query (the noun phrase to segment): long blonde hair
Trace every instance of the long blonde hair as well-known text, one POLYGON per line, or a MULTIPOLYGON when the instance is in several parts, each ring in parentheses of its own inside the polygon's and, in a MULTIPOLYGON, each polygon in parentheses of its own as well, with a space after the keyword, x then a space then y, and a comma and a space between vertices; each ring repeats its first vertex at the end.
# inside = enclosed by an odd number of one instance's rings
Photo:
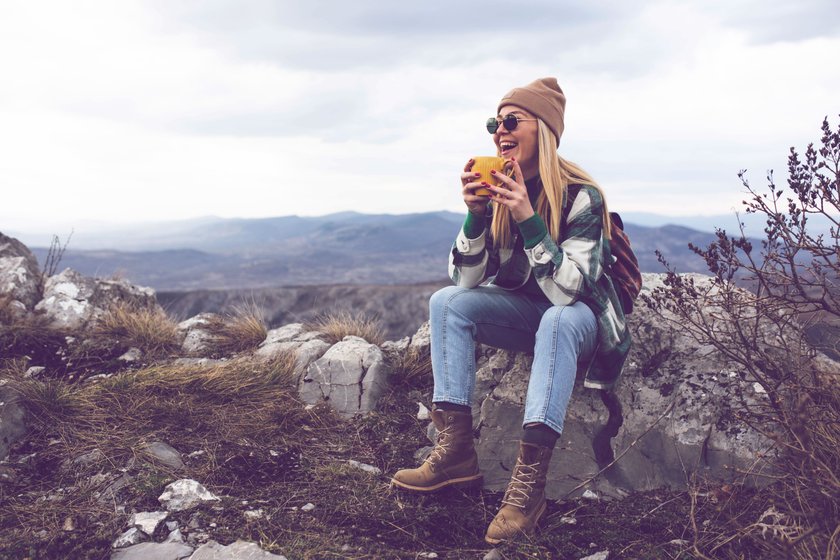
MULTIPOLYGON (((568 185, 576 183, 590 185, 599 191, 603 201, 603 229, 605 238, 609 239, 611 235, 611 224, 603 191, 594 179, 578 165, 559 156, 556 151, 557 139, 555 135, 541 119, 537 119, 538 125, 538 149, 539 175, 542 185, 542 189, 538 196, 535 209, 546 224, 552 239, 561 240, 561 218, 566 199, 568 185)), ((495 204, 491 226, 491 236, 496 247, 512 247, 512 217, 508 208, 501 204, 495 204)))

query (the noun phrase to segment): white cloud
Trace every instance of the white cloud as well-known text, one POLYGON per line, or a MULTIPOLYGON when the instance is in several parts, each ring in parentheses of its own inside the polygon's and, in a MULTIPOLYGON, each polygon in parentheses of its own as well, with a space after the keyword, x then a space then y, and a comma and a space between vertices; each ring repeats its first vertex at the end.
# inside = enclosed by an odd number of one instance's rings
POLYGON ((345 210, 395 213, 444 209, 461 210, 457 176, 467 157, 494 151, 482 124, 506 90, 545 75, 557 75, 568 96, 567 125, 560 152, 590 170, 605 186, 613 208, 676 214, 728 212, 742 198, 736 172, 745 166, 759 183, 769 167, 784 170, 788 146, 817 141, 822 117, 836 118, 840 75, 832 70, 840 44, 840 33, 830 4, 814 1, 766 11, 790 22, 783 29, 753 3, 652 1, 640 8, 604 1, 576 11, 570 3, 532 1, 515 12, 477 3, 394 4, 371 0, 350 3, 214 2, 172 3, 138 2, 10 2, 0 23, 0 182, 5 186, 0 225, 32 228, 91 219, 134 221, 213 215, 231 216, 310 215, 345 210))

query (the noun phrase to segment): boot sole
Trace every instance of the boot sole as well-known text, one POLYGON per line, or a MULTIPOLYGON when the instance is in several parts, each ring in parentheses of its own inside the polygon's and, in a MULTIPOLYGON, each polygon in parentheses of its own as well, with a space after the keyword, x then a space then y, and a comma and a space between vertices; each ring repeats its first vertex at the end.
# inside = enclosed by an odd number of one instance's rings
POLYGON ((432 486, 424 487, 415 486, 404 483, 395 479, 391 479, 391 485, 404 489, 417 492, 433 492, 452 485, 465 484, 471 483, 482 479, 483 475, 479 474, 466 477, 463 477, 447 480, 432 486))
POLYGON ((522 536, 529 535, 533 533, 537 526, 542 516, 547 508, 547 504, 543 503, 542 507, 536 517, 533 527, 528 531, 523 532, 521 531, 517 533, 512 537, 507 539, 495 539, 490 537, 486 535, 484 540, 489 544, 495 546, 503 542, 510 541, 517 537, 522 536))

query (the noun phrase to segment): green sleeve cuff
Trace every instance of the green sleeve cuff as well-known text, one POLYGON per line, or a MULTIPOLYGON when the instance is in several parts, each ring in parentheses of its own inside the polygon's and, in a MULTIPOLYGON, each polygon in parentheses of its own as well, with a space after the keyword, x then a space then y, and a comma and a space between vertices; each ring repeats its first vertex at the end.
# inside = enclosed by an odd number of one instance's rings
POLYGON ((542 218, 535 212, 533 216, 517 224, 524 240, 525 248, 529 249, 535 246, 544 238, 547 233, 547 228, 542 218))
POLYGON ((478 216, 468 211, 463 228, 463 232, 468 239, 476 239, 484 232, 486 223, 486 218, 484 215, 478 216))

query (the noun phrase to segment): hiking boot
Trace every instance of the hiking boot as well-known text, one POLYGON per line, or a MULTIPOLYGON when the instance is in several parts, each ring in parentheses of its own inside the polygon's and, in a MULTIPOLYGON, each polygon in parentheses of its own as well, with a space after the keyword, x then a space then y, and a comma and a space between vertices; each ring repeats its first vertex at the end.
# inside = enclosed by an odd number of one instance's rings
POLYGON ((487 529, 485 539, 489 544, 496 545, 502 541, 511 540, 518 536, 530 534, 534 529, 546 508, 545 491, 546 477, 553 449, 523 442, 520 442, 519 455, 499 511, 487 529))
POLYGON ((422 465, 417 468, 400 470, 394 475, 391 482, 392 486, 419 492, 432 492, 451 485, 471 483, 482 478, 478 465, 478 461, 474 446, 472 428, 472 414, 464 412, 448 411, 435 408, 431 413, 431 418, 438 431, 437 443, 422 465))

